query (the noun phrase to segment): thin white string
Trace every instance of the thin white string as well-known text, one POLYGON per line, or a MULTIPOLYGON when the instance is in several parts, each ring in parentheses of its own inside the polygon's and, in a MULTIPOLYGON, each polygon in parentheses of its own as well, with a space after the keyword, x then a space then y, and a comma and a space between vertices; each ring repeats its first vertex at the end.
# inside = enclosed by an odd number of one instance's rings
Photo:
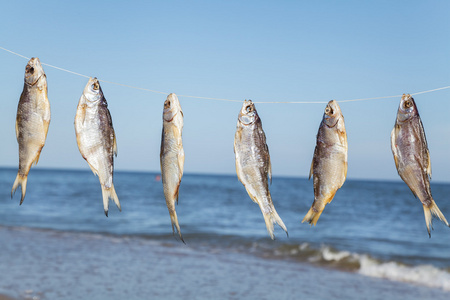
POLYGON ((83 77, 88 78, 90 78, 90 76, 85 75, 78 73, 65 69, 58 67, 48 64, 44 63, 41 62, 42 65, 45 65, 59 70, 67 72, 73 74, 83 77))
MULTIPOLYGON (((265 102, 253 101, 253 103, 262 104, 325 104, 329 101, 269 101, 265 102)), ((109 81, 98 79, 101 82, 107 83, 111 84, 130 88, 140 90, 167 95, 168 93, 160 91, 143 88, 109 81)), ((352 102, 374 100, 393 98, 398 98, 403 95, 394 95, 392 96, 388 96, 365 98, 353 99, 339 100, 339 103, 352 102)), ((242 100, 206 97, 186 95, 178 95, 178 97, 194 98, 199 99, 219 101, 236 102, 242 102, 242 100)), ((50 67, 66 72, 86 78, 90 78, 90 76, 85 75, 55 66, 41 62, 41 64, 50 67)), ((412 95, 416 95, 423 94, 446 89, 450 89, 450 86, 443 87, 409 94, 412 95)), ((2 47, 0 45, 0 49, 15 55, 29 60, 30 58, 2 47)))

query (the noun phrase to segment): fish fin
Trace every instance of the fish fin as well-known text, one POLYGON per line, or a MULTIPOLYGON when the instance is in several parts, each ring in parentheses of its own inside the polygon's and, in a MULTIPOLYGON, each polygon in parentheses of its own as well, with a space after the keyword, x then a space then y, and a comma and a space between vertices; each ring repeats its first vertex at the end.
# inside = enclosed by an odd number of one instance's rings
POLYGON ((348 161, 345 161, 344 164, 344 176, 341 186, 338 188, 342 187, 342 186, 344 183, 346 179, 348 168, 348 161))
POLYGON ((269 156, 268 167, 268 177, 270 181, 270 184, 272 184, 272 170, 270 158, 269 156))
POLYGON ((394 160, 396 167, 397 170, 398 168, 398 158, 396 154, 394 154, 394 160))
POLYGON ((174 199, 177 199, 175 200, 177 205, 178 205, 179 190, 180 186, 180 182, 179 182, 175 190, 174 195, 174 199))
POLYGON ((31 164, 37 165, 38 162, 40 157, 41 151, 43 147, 44 146, 42 146, 37 153, 35 158, 31 164))
POLYGON ((314 225, 315 226, 323 211, 326 205, 332 201, 335 195, 336 191, 331 193, 330 193, 320 202, 318 202, 314 201, 310 209, 305 216, 302 221, 302 223, 307 221, 310 225, 314 225))
POLYGON ((184 151, 182 147, 179 151, 178 156, 178 171, 179 169, 178 177, 179 181, 174 194, 174 198, 176 199, 176 204, 178 205, 179 190, 183 174, 184 160, 184 151))
POLYGON ((313 160, 312 160, 310 169, 309 178, 308 177, 309 181, 313 175, 313 171, 314 161, 314 157, 313 160))
POLYGON ((117 147, 116 137, 114 131, 113 132, 113 152, 116 157, 117 157, 118 150, 117 147))
POLYGON ((21 195, 20 206, 23 202, 25 197, 26 192, 27 180, 27 175, 21 175, 18 173, 14 182, 11 192, 11 199, 19 185, 19 184, 21 185, 22 197, 21 195))
POLYGON ((260 204, 261 211, 262 211, 266 226, 268 232, 272 240, 276 239, 275 238, 274 233, 274 223, 278 224, 286 233, 288 237, 288 232, 286 227, 281 218, 280 218, 273 205, 272 205, 270 210, 269 212, 265 212, 263 207, 260 204))
POLYGON ((398 153, 395 139, 398 133, 399 128, 397 124, 395 124, 393 129, 391 132, 391 148, 393 155, 396 167, 397 171, 398 169, 398 153))
POLYGON ((321 210, 316 210, 313 205, 309 210, 305 216, 302 221, 302 223, 307 222, 311 225, 313 225, 315 226, 323 211, 323 207, 321 210))
POLYGON ((169 210, 172 226, 173 234, 175 235, 176 231, 177 232, 179 236, 181 241, 185 244, 186 244, 181 234, 180 228, 176 212, 175 210, 171 211, 169 210))
POLYGON ((442 213, 432 198, 431 200, 431 204, 427 206, 428 205, 423 205, 424 214, 428 233, 431 238, 430 228, 433 229, 432 224, 432 215, 434 215, 438 217, 446 226, 450 227, 450 226, 444 215, 442 213))
POLYGON ((86 161, 91 169, 91 171, 95 174, 93 175, 98 176, 98 172, 96 168, 92 166, 86 158, 84 155, 83 157, 86 161))
POLYGON ((338 135, 341 145, 347 145, 347 136, 344 123, 343 121, 343 117, 342 115, 342 119, 338 121, 338 125, 337 129, 338 131, 338 135))
POLYGON ((103 185, 101 185, 102 190, 103 202, 105 215, 108 216, 109 199, 112 199, 120 211, 121 211, 121 206, 117 195, 115 191, 114 185, 112 184, 110 188, 108 188, 103 185))
POLYGON ((427 154, 428 162, 427 169, 426 171, 429 178, 431 180, 432 175, 431 168, 431 162, 429 150, 427 148, 427 154))
POLYGON ((19 140, 19 128, 18 123, 19 125, 19 119, 18 121, 19 115, 16 119, 15 125, 16 139, 19 140))
POLYGON ((427 205, 423 205, 423 212, 425 216, 425 222, 427 225, 428 234, 431 238, 431 234, 430 229, 433 229, 432 218, 433 220, 433 215, 434 215, 440 219, 447 227, 450 227, 447 220, 444 216, 444 215, 440 210, 436 203, 432 198, 431 200, 431 204, 427 205))
POLYGON ((83 105, 82 103, 77 111, 77 115, 81 122, 81 124, 84 124, 85 120, 87 104, 84 103, 83 105))

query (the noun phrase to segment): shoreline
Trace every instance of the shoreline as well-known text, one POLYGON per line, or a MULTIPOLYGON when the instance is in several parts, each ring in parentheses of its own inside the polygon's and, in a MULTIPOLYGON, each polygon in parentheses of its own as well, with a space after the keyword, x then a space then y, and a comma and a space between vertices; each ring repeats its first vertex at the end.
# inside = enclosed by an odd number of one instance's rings
POLYGON ((437 300, 448 299, 449 293, 441 290, 377 278, 367 277, 356 273, 327 269, 303 263, 293 263, 289 261, 266 259, 244 253, 218 251, 212 248, 192 248, 188 246, 175 247, 173 243, 161 241, 82 234, 63 232, 51 232, 28 230, 0 230, 0 238, 6 243, 2 253, 4 261, 0 266, 0 289, 18 297, 0 296, 0 300, 19 300, 26 291, 31 291, 27 296, 39 299, 134 299, 178 299, 182 298, 197 299, 289 299, 306 297, 316 299, 344 299, 354 300, 363 298, 373 300, 391 299, 401 297, 418 300, 430 297, 437 300))

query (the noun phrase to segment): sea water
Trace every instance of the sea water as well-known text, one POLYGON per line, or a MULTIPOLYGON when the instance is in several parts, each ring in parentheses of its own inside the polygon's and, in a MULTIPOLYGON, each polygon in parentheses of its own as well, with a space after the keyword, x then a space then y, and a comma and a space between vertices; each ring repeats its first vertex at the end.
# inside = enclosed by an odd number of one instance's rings
MULTIPOLYGON (((447 299, 450 295, 450 230, 435 218, 432 238, 428 237, 421 204, 402 181, 391 182, 348 180, 325 209, 315 228, 301 222, 313 201, 313 183, 304 178, 274 178, 270 188, 275 207, 288 229, 289 238, 279 226, 275 228, 276 241, 269 238, 259 207, 251 201, 242 185, 235 176, 185 174, 181 183, 179 202, 176 208, 185 244, 174 237, 158 173, 115 172, 114 182, 122 207, 121 213, 111 201, 108 218, 104 216, 100 184, 91 171, 45 170, 36 168, 30 171, 25 202, 19 207, 20 188, 11 201, 10 192, 17 170, 0 168, 0 292, 23 299, 176 299, 267 299, 275 296, 281 299, 299 299, 307 296, 316 299, 393 299, 407 295, 408 299, 438 298, 447 299)), ((450 218, 450 184, 431 183, 433 196, 443 214, 450 218)))

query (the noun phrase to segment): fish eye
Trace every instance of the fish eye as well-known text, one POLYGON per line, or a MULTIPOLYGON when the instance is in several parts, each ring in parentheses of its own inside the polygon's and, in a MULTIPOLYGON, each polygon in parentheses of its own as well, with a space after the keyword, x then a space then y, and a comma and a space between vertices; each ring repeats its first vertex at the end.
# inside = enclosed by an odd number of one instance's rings
POLYGON ((327 106, 325 110, 325 113, 329 115, 333 114, 333 111, 331 107, 329 106, 327 106))
POLYGON ((247 113, 251 113, 253 111, 253 107, 250 105, 246 107, 246 111, 247 113))
POLYGON ((408 100, 404 102, 404 108, 410 108, 412 105, 412 101, 408 100))
POLYGON ((98 90, 99 88, 99 84, 96 82, 95 82, 92 87, 93 87, 94 90, 98 90))
POLYGON ((164 103, 164 107, 165 109, 169 108, 171 104, 170 101, 171 100, 166 100, 164 103))
POLYGON ((34 67, 32 67, 29 65, 27 65, 26 70, 27 73, 33 74, 34 72, 34 67))

